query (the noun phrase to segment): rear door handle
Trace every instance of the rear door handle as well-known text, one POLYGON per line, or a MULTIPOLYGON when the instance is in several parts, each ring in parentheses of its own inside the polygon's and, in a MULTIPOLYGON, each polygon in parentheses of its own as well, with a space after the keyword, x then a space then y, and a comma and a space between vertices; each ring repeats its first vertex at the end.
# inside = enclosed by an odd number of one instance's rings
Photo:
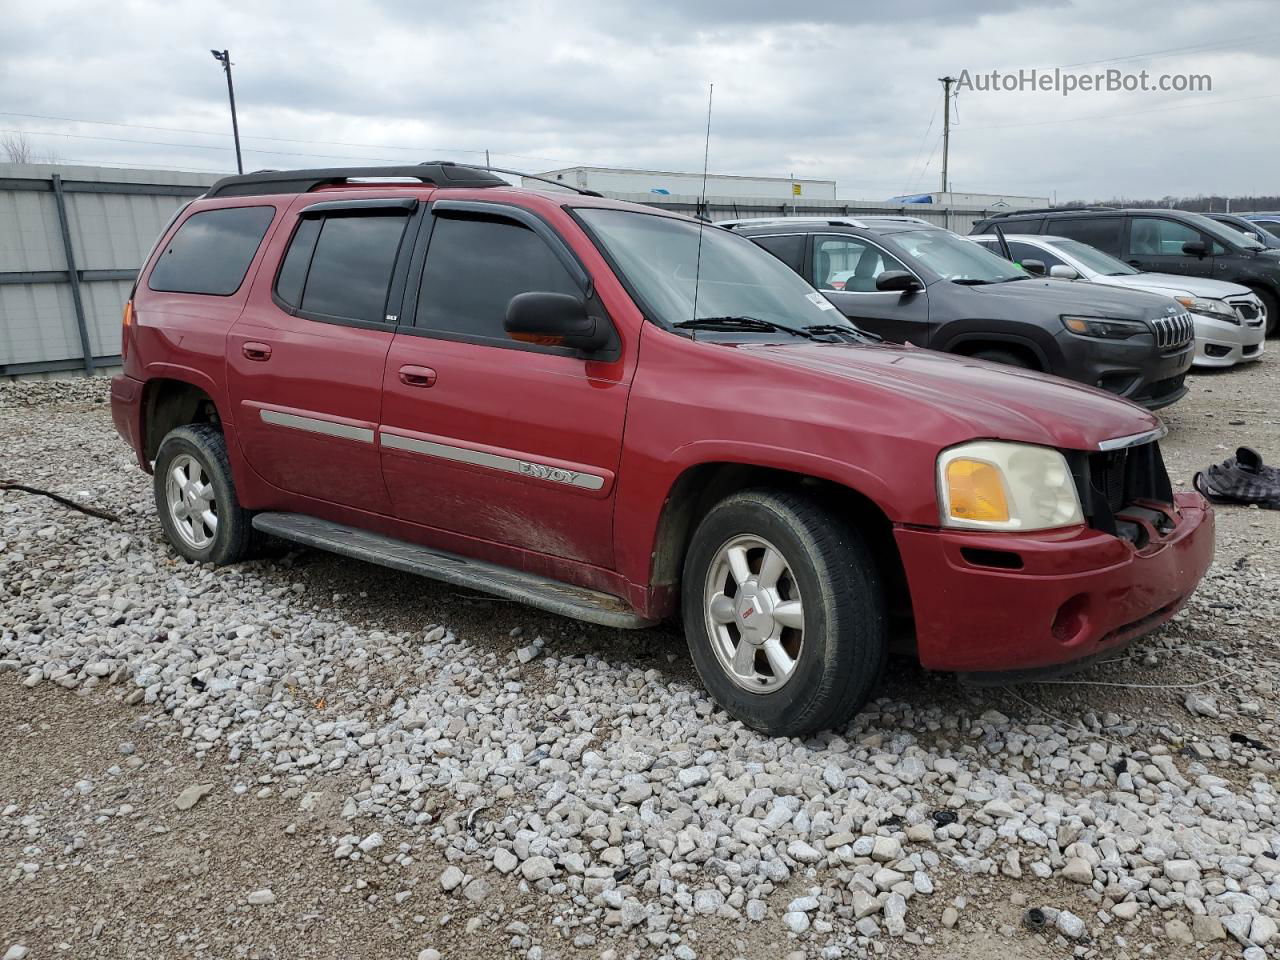
POLYGON ((402 383, 408 386, 424 388, 434 386, 437 377, 436 371, 429 367, 417 365, 404 365, 399 368, 399 378, 402 383))
POLYGON ((245 342, 242 346, 242 352, 244 357, 250 360, 262 362, 270 359, 272 351, 271 346, 267 344, 255 342, 245 342))

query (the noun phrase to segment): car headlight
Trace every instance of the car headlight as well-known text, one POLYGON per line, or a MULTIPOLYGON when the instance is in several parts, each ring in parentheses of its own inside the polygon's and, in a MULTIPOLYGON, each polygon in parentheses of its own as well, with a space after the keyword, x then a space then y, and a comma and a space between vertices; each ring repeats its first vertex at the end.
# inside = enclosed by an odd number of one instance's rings
POLYGON ((1008 531, 1033 531, 1083 524, 1082 511, 1074 480, 1064 457, 1058 450, 1028 444, 994 441, 974 441, 943 451, 938 458, 938 489, 942 525, 947 527, 1008 531))
POLYGON ((1145 323, 1102 317, 1062 315, 1061 320, 1065 328, 1076 335, 1106 339, 1128 339, 1141 334, 1150 334, 1150 329, 1145 323))
POLYGON ((1239 324, 1240 319, 1234 308, 1223 301, 1207 298, 1200 298, 1188 296, 1176 296, 1175 300, 1192 313, 1208 316, 1234 323, 1239 324))

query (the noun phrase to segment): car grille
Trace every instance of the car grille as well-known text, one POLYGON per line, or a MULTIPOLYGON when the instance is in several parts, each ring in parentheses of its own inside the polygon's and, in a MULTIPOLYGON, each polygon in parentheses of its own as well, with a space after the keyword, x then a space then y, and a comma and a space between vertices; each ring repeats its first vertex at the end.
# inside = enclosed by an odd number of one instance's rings
POLYGON ((1078 452, 1072 455, 1072 469, 1083 512, 1090 526, 1109 533, 1117 533, 1116 515, 1138 501, 1173 504, 1173 491, 1157 441, 1118 450, 1089 453, 1078 452))
POLYGON ((1265 320, 1265 310, 1258 301, 1248 298, 1242 298, 1227 301, 1229 305, 1233 307, 1243 323, 1248 326, 1253 327, 1260 326, 1265 320))
POLYGON ((1194 321, 1189 313, 1184 312, 1173 316, 1159 318, 1151 321, 1155 334, 1157 347, 1163 350, 1183 346, 1191 342, 1194 337, 1194 321))

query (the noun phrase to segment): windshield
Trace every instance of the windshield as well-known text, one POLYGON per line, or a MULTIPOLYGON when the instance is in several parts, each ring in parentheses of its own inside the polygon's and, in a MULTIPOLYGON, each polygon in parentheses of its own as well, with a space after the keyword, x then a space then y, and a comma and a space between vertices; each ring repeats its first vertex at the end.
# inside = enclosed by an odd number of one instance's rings
POLYGON ((1251 250, 1264 249, 1264 245, 1252 238, 1230 227, 1203 215, 1191 213, 1183 215, 1203 232, 1220 241, 1236 247, 1251 250))
POLYGON ((1044 240, 1045 243, 1066 253, 1094 272, 1107 276, 1133 275, 1141 272, 1122 261, 1093 247, 1073 239, 1063 239, 1061 240, 1044 240))
POLYGON ((943 278, 954 282, 980 284, 1027 279, 1030 275, 1020 267, 987 250, 978 244, 945 230, 934 229, 894 233, 889 238, 909 257, 943 278))
MULTIPOLYGON (((747 317, 793 327, 840 326, 854 332, 857 328, 789 267, 749 240, 721 228, 669 217, 619 209, 579 208, 575 212, 586 223, 652 319, 671 325, 699 318, 747 317)), ((777 333, 732 331, 729 335, 736 339, 767 337, 778 340, 777 333)))

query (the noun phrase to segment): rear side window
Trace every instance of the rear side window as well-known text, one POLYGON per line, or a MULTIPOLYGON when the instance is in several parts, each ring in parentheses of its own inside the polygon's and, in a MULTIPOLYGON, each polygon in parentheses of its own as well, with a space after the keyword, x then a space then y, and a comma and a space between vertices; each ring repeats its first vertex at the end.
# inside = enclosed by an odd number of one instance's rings
POLYGON ((1123 217, 1075 217, 1050 220, 1046 233, 1076 240, 1113 255, 1120 256, 1123 217))
POLYGON ((433 228, 420 289, 416 319, 416 326, 440 332, 512 344, 503 327, 508 302, 517 294, 534 291, 581 296, 582 290, 548 244, 530 229, 515 222, 497 219, 438 217, 433 228))
POLYGON ((237 292, 275 214, 275 208, 270 206, 252 206, 209 210, 195 213, 185 220, 163 250, 148 279, 148 288, 154 291, 223 296, 229 296, 237 292))
POLYGON ((324 218, 305 218, 300 221, 283 260, 276 282, 276 295, 284 304, 305 316, 375 323, 386 322, 387 295, 408 218, 402 214, 337 215, 324 218))
POLYGON ((798 273, 802 273, 805 241, 805 235, 801 234, 753 238, 754 242, 772 254, 788 266, 798 273))

